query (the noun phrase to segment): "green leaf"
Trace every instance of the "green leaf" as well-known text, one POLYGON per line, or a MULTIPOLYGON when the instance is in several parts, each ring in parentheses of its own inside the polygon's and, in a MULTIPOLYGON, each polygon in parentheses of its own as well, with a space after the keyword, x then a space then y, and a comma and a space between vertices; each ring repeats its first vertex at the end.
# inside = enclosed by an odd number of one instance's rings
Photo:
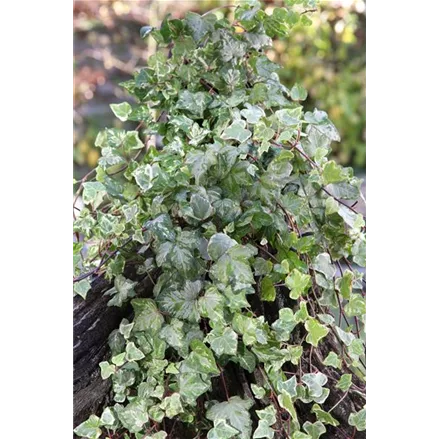
POLYGON ((154 333, 159 331, 164 321, 164 319, 162 315, 159 311, 155 302, 151 299, 138 298, 131 301, 131 304, 134 310, 135 317, 134 318, 134 331, 150 331, 154 333))
POLYGON ((101 375, 102 379, 107 379, 112 375, 114 374, 116 370, 116 366, 112 364, 110 364, 106 361, 99 363, 99 366, 101 370, 101 375))
POLYGON ((312 439, 310 435, 304 433, 299 431, 295 431, 297 432, 294 432, 292 438, 295 439, 312 439))
POLYGON ((312 373, 304 374, 302 378, 303 383, 305 383, 309 390, 309 395, 312 397, 320 397, 323 393, 323 386, 327 383, 328 379, 327 379, 326 375, 320 372, 312 373))
POLYGON ((297 107, 299 108, 291 109, 284 109, 276 111, 275 115, 279 121, 280 124, 287 127, 291 127, 296 126, 299 124, 302 111, 301 107, 297 107))
POLYGON ((317 420, 320 421, 325 424, 331 425, 335 427, 336 427, 340 425, 339 421, 334 418, 330 413, 326 412, 323 410, 321 408, 318 404, 314 404, 312 408, 312 413, 315 413, 317 417, 317 420))
POLYGON ((174 393, 170 396, 165 397, 163 401, 160 405, 160 408, 165 411, 166 415, 168 418, 172 418, 176 416, 184 411, 183 407, 181 403, 181 398, 179 393, 174 393))
POLYGON ((358 431, 362 431, 366 430, 366 409, 365 407, 356 413, 350 413, 348 421, 349 425, 354 426, 358 431))
POLYGON ((99 439, 103 431, 99 427, 101 426, 101 422, 100 418, 95 415, 91 415, 87 420, 78 426, 74 430, 75 434, 76 434, 80 437, 92 439, 99 439))
POLYGON ((129 342, 126 347, 126 359, 128 362, 137 361, 143 359, 145 356, 141 350, 137 348, 133 342, 129 342))
POLYGON ((199 281, 186 281, 181 289, 170 289, 163 292, 158 296, 157 301, 161 309, 170 314, 174 317, 192 322, 196 322, 199 321, 200 317, 198 306, 198 298, 203 286, 203 282, 198 280, 199 281))
POLYGON ((324 164, 322 173, 323 181, 324 185, 346 181, 349 179, 349 175, 346 169, 343 168, 334 161, 332 160, 324 164))
POLYGON ((210 429, 207 435, 207 439, 229 439, 236 436, 239 432, 238 430, 228 425, 224 419, 218 419, 214 421, 214 428, 210 429))
POLYGON ((338 355, 334 352, 331 351, 324 360, 323 363, 323 364, 327 366, 331 366, 335 368, 340 369, 341 367, 341 360, 338 355))
POLYGON ((213 214, 213 209, 208 199, 197 194, 193 194, 191 197, 190 204, 195 218, 200 220, 204 220, 213 214))
POLYGON ((208 94, 204 92, 199 92, 193 93, 185 89, 180 92, 178 100, 176 106, 177 109, 181 109, 189 111, 192 115, 198 118, 202 118, 205 110, 210 100, 210 98, 208 94))
POLYGON ((91 204, 95 209, 102 203, 105 196, 107 192, 105 187, 102 183, 98 182, 83 182, 83 187, 82 198, 85 205, 91 204))
POLYGON ((117 419, 114 413, 114 409, 110 408, 111 407, 106 407, 103 412, 101 416, 101 421, 102 425, 108 428, 115 429, 115 427, 117 423, 117 419))
POLYGON ((252 132, 245 128, 247 124, 242 120, 236 120, 225 130, 221 137, 222 139, 229 140, 236 140, 242 143, 251 137, 252 132))
POLYGON ((277 413, 275 407, 272 405, 270 405, 261 410, 256 410, 256 413, 259 419, 262 420, 266 421, 268 425, 272 425, 276 423, 276 415, 277 413))
POLYGON ((260 438, 267 438, 271 439, 274 437, 274 433, 275 431, 271 428, 266 420, 260 420, 257 428, 253 434, 253 439, 260 438))
POLYGON ((237 242, 229 237, 229 236, 223 233, 218 233, 213 235, 210 239, 207 247, 207 251, 212 260, 217 261, 220 257, 226 253, 228 249, 238 244, 237 242))
POLYGON ((117 413, 117 415, 123 426, 127 429, 132 433, 140 432, 142 430, 145 423, 148 422, 149 418, 147 411, 147 405, 146 401, 140 398, 136 398, 127 405, 125 406, 118 405, 118 404, 114 407, 117 413))
POLYGON ((130 298, 135 297, 136 293, 134 289, 137 283, 128 279, 121 275, 116 275, 114 282, 114 287, 107 291, 104 295, 109 295, 113 297, 108 301, 108 306, 116 306, 120 307, 130 298))
POLYGON ((203 378, 206 376, 198 373, 192 372, 187 372, 183 373, 178 373, 178 383, 179 391, 181 396, 184 401, 191 405, 195 405, 197 398, 203 394, 211 389, 211 382, 210 378, 203 378))
POLYGON ((266 391, 264 388, 252 383, 251 384, 250 383, 251 389, 254 395, 257 399, 262 399, 265 397, 266 391))
POLYGON ((238 337, 235 331, 228 326, 222 333, 223 334, 219 335, 214 332, 209 332, 207 339, 212 349, 216 354, 218 356, 225 355, 235 355, 237 352, 238 341, 238 337))
POLYGON ((116 104, 110 104, 110 107, 113 112, 118 119, 122 121, 127 121, 132 111, 132 108, 130 104, 126 102, 122 102, 124 103, 116 104))
POLYGON ((258 106, 256 106, 246 103, 245 105, 246 109, 241 110, 241 115, 246 118, 248 123, 253 124, 254 124, 258 123, 261 117, 265 117, 265 113, 263 109, 258 106))
POLYGON ((324 338, 329 333, 329 329, 323 325, 319 323, 316 319, 310 318, 305 323, 305 327, 308 332, 306 339, 307 342, 311 344, 315 347, 317 347, 320 340, 324 338))
POLYGON ((303 427, 306 432, 311 436, 311 439, 319 439, 321 435, 325 433, 326 429, 322 422, 318 421, 314 423, 310 423, 308 421, 304 423, 303 427))
POLYGON ((352 375, 350 374, 343 374, 336 385, 336 387, 345 392, 348 391, 352 384, 352 375))
POLYGON ((232 396, 228 401, 215 404, 208 409, 206 413, 206 418, 212 421, 219 420, 224 420, 234 428, 240 432, 240 438, 245 439, 251 439, 252 424, 249 410, 254 403, 248 399, 242 399, 238 396, 232 396))
POLYGON ((88 292, 91 288, 91 285, 89 279, 82 279, 82 280, 73 284, 73 289, 76 294, 79 295, 85 300, 88 292))
POLYGON ((197 372, 203 374, 217 374, 219 371, 217 367, 216 362, 214 356, 212 352, 204 343, 196 339, 191 342, 192 351, 187 359, 183 361, 184 367, 182 372, 197 372))
POLYGON ((262 300, 271 302, 275 300, 276 296, 276 291, 273 282, 270 277, 267 276, 262 279, 261 284, 261 296, 262 300))
POLYGON ((317 271, 323 273, 325 277, 329 280, 333 278, 336 274, 336 270, 334 266, 331 261, 330 255, 327 253, 321 253, 314 259, 313 264, 313 268, 317 271))
POLYGON ((290 289, 290 297, 296 300, 302 295, 307 292, 307 291, 310 286, 310 281, 311 277, 309 275, 301 273, 298 269, 294 269, 293 272, 286 277, 285 282, 286 286, 290 289))
POLYGON ((297 100, 301 101, 306 100, 306 99, 308 95, 307 91, 301 84, 295 83, 292 89, 291 90, 291 95, 292 99, 297 101, 297 100))
POLYGON ((365 299, 359 294, 351 294, 349 301, 345 306, 344 309, 348 317, 359 316, 360 316, 366 313, 366 306, 365 299))

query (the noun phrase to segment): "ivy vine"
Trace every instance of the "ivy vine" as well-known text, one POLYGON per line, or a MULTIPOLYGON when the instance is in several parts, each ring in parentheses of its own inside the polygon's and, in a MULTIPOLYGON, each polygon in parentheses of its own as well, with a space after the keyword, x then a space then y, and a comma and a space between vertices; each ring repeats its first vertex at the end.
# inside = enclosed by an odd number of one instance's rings
POLYGON ((344 168, 328 158, 331 141, 340 141, 338 133, 324 111, 303 112, 301 104, 308 94, 299 83, 289 90, 279 82, 278 66, 265 55, 274 38, 287 36, 294 24, 310 22, 309 13, 315 9, 315 0, 286 0, 284 7, 276 7, 269 13, 259 1, 248 0, 233 8, 233 21, 212 13, 201 15, 190 12, 182 20, 165 17, 160 28, 142 27, 142 37, 153 36, 160 47, 132 79, 121 85, 138 101, 136 105, 125 102, 110 106, 120 121, 136 121, 136 130, 109 128, 99 133, 95 143, 102 153, 98 167, 79 181, 75 201, 82 195, 84 206, 80 211, 74 204, 74 293, 86 299, 93 278, 104 276, 115 285, 106 292, 109 306, 121 306, 130 300, 134 313, 133 321, 123 320, 109 338, 112 357, 100 364, 102 379, 111 379, 114 404, 106 407, 100 416, 94 415, 74 429, 78 436, 93 439, 102 437, 148 439, 172 438, 175 422, 183 423, 194 439, 269 438, 317 439, 332 428, 340 429, 336 408, 348 395, 355 395, 363 407, 349 413, 347 437, 365 429, 365 281, 359 268, 365 265, 365 218, 354 209, 361 183, 350 168, 344 168), (225 372, 232 365, 249 385, 241 395, 228 384, 225 372), (154 283, 153 292, 147 297, 139 296, 137 277, 127 278, 127 267, 154 283), (328 408, 331 382, 338 401, 328 408))

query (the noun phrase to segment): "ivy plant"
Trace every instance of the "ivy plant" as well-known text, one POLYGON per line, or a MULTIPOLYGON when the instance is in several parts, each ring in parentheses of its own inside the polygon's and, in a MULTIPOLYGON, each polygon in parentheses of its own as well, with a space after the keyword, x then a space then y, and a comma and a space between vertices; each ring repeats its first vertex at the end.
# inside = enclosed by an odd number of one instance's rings
POLYGON ((245 438, 273 438, 316 439, 365 430, 365 283, 362 268, 365 264, 365 219, 355 208, 362 182, 348 169, 327 158, 333 141, 340 141, 337 130, 323 110, 304 112, 301 103, 307 92, 299 83, 289 90, 279 82, 278 66, 266 55, 273 38, 286 37, 296 23, 308 24, 315 0, 286 0, 284 6, 268 10, 258 1, 248 0, 234 7, 231 21, 212 12, 202 15, 188 12, 183 20, 166 16, 159 28, 143 27, 140 35, 156 39, 159 49, 133 78, 121 85, 135 98, 136 104, 125 102, 111 105, 111 110, 122 122, 135 121, 137 129, 108 128, 98 134, 95 145, 103 152, 96 169, 75 184, 85 206, 80 210, 74 205, 74 293, 86 300, 94 278, 104 276, 114 285, 106 293, 109 307, 130 303, 135 313, 132 321, 124 319, 108 339, 112 356, 100 364, 102 379, 111 380, 113 403, 78 426, 74 433, 84 438, 117 437, 141 439, 174 437, 175 423, 185 426, 187 437, 215 439, 245 438), (343 425, 343 412, 336 410, 348 396, 353 402, 343 425), (141 291, 139 280, 147 276, 154 285, 152 291, 141 291), (241 386, 232 385, 233 373, 241 386))

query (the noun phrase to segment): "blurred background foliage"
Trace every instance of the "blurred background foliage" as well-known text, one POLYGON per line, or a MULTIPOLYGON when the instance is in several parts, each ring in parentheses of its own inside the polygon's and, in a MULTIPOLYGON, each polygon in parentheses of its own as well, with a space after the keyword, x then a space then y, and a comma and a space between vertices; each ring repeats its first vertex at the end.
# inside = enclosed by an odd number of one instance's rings
MULTIPOLYGON (((79 178, 96 165, 99 157, 98 149, 94 147, 94 140, 99 130, 109 126, 121 125, 107 106, 111 103, 129 100, 118 84, 130 78, 135 69, 143 66, 156 47, 153 38, 143 41, 139 35, 140 26, 147 25, 158 26, 166 14, 171 13, 176 17, 181 17, 189 10, 201 13, 220 5, 233 4, 233 1, 207 0, 141 0, 131 1, 109 0, 74 1, 74 177, 79 178)), ((304 104, 311 111, 315 106, 326 111, 339 130, 342 138, 340 144, 334 144, 334 156, 339 163, 362 169, 365 164, 365 54, 366 6, 364 0, 321 0, 318 10, 310 15, 313 22, 311 26, 296 27, 289 39, 274 41, 274 46, 269 56, 284 66, 280 73, 283 82, 290 87, 298 81, 308 89, 308 97, 304 104)), ((264 1, 268 5, 282 5, 282 1, 264 1)))

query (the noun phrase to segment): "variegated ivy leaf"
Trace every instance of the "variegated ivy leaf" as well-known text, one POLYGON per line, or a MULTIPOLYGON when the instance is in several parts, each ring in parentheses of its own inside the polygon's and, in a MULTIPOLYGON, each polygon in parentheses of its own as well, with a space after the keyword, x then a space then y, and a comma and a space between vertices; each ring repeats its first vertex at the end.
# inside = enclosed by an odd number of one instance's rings
POLYGON ((108 306, 116 306, 120 307, 130 298, 135 297, 136 293, 134 289, 137 284, 138 283, 126 278, 122 275, 116 275, 114 282, 114 287, 107 291, 104 295, 109 295, 113 297, 108 301, 108 306))
POLYGON ((341 329, 340 327, 336 326, 335 329, 338 335, 344 344, 349 347, 355 339, 355 335, 350 332, 347 332, 341 329))
POLYGON ((91 415, 88 419, 74 429, 75 434, 83 438, 95 439, 99 439, 103 431, 99 428, 102 424, 100 418, 95 415, 91 415))
POLYGON ((293 433, 292 439, 312 439, 310 435, 304 433, 299 431, 297 431, 293 433))
POLYGON ((176 416, 184 411, 183 407, 181 403, 181 398, 179 393, 173 393, 171 396, 165 397, 163 401, 160 405, 160 408, 165 411, 166 415, 168 418, 172 418, 176 416))
POLYGON ((351 413, 349 416, 348 423, 353 426, 359 431, 364 431, 366 428, 366 407, 365 407, 356 413, 351 413))
POLYGON ((261 410, 256 410, 256 413, 259 419, 267 422, 268 425, 272 425, 276 423, 276 410, 273 405, 270 405, 261 410))
POLYGON ((106 361, 99 363, 99 366, 101 370, 101 375, 102 379, 108 379, 116 370, 116 366, 112 364, 110 364, 106 361))
POLYGON ((126 348, 126 357, 125 357, 128 362, 137 361, 143 359, 145 356, 141 350, 137 348, 133 342, 128 342, 126 348))
POLYGON ((110 107, 113 112, 118 119, 122 121, 127 121, 132 111, 132 108, 130 104, 126 102, 122 102, 124 103, 116 104, 110 104, 110 107))
POLYGON ((344 308, 347 316, 350 317, 356 316, 360 316, 366 313, 366 304, 364 298, 359 294, 351 294, 351 295, 348 302, 345 306, 344 308))
POLYGON ((334 266, 331 261, 331 259, 328 253, 321 253, 314 259, 313 264, 313 268, 317 271, 323 273, 326 279, 331 279, 335 276, 336 272, 336 270, 334 266))
POLYGON ((246 399, 242 399, 238 396, 233 396, 227 401, 219 403, 214 401, 213 405, 206 411, 206 418, 212 421, 224 419, 227 423, 240 432, 240 438, 247 439, 251 439, 251 419, 249 411, 253 404, 252 400, 246 399))
POLYGON ((322 395, 323 391, 323 386, 327 383, 328 379, 324 373, 323 375, 320 371, 316 373, 312 373, 304 374, 302 378, 303 383, 308 387, 310 396, 313 397, 318 397, 322 395))
POLYGON ((82 279, 82 280, 74 284, 73 289, 75 294, 80 295, 85 301, 88 292, 91 288, 91 285, 89 279, 82 279))
POLYGON ((262 279, 261 284, 261 296, 262 300, 272 302, 275 300, 276 296, 276 291, 273 282, 270 277, 267 276, 262 279))
POLYGON ((196 401, 198 397, 211 389, 211 382, 210 378, 206 378, 206 375, 194 372, 186 372, 182 373, 179 373, 177 378, 178 382, 179 392, 184 402, 190 405, 196 405, 196 401))
POLYGON ((204 220, 213 214, 213 209, 208 199, 198 194, 193 194, 191 197, 190 204, 194 217, 199 220, 204 220))
POLYGON ((255 439, 260 438, 267 438, 272 439, 274 436, 275 430, 269 426, 269 423, 265 420, 260 420, 257 428, 253 434, 253 438, 255 439))
POLYGON ((341 367, 341 360, 338 355, 334 352, 331 351, 324 360, 323 363, 324 365, 329 366, 340 369, 341 367))
POLYGON ((157 332, 161 327, 164 321, 164 319, 162 315, 159 311, 155 302, 151 299, 143 299, 133 299, 131 302, 135 314, 134 321, 134 331, 146 331, 157 332))
POLYGON ((97 208, 103 201, 105 196, 107 193, 105 186, 100 182, 87 182, 83 183, 83 188, 82 197, 84 204, 88 205, 92 205, 93 208, 97 208))
POLYGON ((309 275, 301 273, 298 269, 294 269, 292 273, 291 273, 286 277, 285 282, 286 286, 290 289, 290 298, 297 300, 301 295, 305 294, 310 286, 310 281, 311 277, 309 275))
POLYGON ((226 140, 236 140, 241 143, 245 141, 250 138, 251 134, 252 134, 250 130, 246 129, 246 125, 245 121, 241 120, 236 120, 225 130, 221 137, 226 140))
POLYGON ((308 332, 306 339, 306 341, 316 347, 317 347, 320 341, 329 333, 329 329, 323 325, 319 323, 316 319, 310 318, 305 323, 305 327, 308 332))
POLYGON ((235 355, 237 352, 238 341, 238 337, 235 331, 229 327, 227 327, 222 331, 221 329, 219 333, 215 331, 211 331, 206 338, 210 345, 213 351, 219 356, 226 354, 227 355, 235 355))
POLYGON ((336 385, 336 387, 345 392, 348 391, 352 384, 352 375, 350 374, 343 374, 336 385))
POLYGON ((149 418, 147 411, 147 403, 144 399, 140 398, 134 398, 128 405, 124 406, 117 404, 114 407, 118 417, 124 427, 132 433, 140 432, 143 428, 146 422, 148 422, 149 418))
POLYGON ((311 423, 308 421, 304 423, 303 427, 306 432, 310 435, 311 439, 319 439, 321 435, 325 433, 326 429, 322 422, 318 421, 314 423, 311 423))
POLYGON ((240 431, 227 424, 224 419, 218 419, 214 421, 214 428, 210 429, 207 435, 207 439, 229 439, 235 437, 240 431))
POLYGON ((241 110, 241 115, 246 118, 248 123, 253 124, 257 124, 261 117, 265 117, 265 113, 263 109, 258 106, 256 106, 246 103, 245 105, 246 109, 241 110))
POLYGON ((340 424, 339 421, 334 418, 330 413, 326 412, 323 410, 321 408, 318 404, 314 404, 311 411, 316 414, 318 422, 319 421, 320 421, 325 424, 331 425, 335 427, 336 427, 340 424))
POLYGON ((199 321, 200 317, 198 306, 198 298, 203 286, 203 282, 198 280, 199 281, 186 281, 183 286, 177 289, 172 288, 164 291, 157 297, 157 301, 162 309, 166 312, 179 319, 195 322, 199 321))
POLYGON ((264 388, 252 383, 250 384, 251 388, 251 389, 256 399, 262 399, 265 397, 266 391, 264 388))

